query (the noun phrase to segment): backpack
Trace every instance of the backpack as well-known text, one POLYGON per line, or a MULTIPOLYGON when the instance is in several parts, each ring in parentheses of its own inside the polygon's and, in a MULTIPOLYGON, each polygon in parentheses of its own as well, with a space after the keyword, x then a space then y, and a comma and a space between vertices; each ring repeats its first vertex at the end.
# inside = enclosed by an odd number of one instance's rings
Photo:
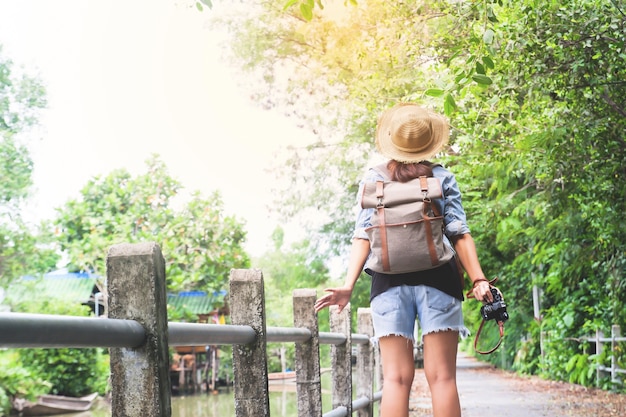
POLYGON ((364 269, 387 274, 397 274, 431 269, 449 262, 455 255, 454 250, 444 242, 444 228, 443 217, 431 200, 444 197, 439 179, 432 177, 420 177, 407 182, 391 181, 390 174, 385 163, 374 167, 386 180, 364 183, 361 199, 361 208, 375 208, 371 221, 372 226, 365 229, 369 238, 371 252, 364 269))

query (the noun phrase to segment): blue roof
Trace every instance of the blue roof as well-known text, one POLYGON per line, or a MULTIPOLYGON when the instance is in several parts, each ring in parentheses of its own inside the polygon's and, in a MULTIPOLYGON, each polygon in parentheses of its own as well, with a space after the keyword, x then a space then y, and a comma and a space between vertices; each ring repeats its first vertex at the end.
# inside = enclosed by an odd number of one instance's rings
POLYGON ((210 294, 203 291, 186 291, 175 294, 171 293, 167 295, 167 303, 171 306, 177 308, 181 308, 195 314, 207 314, 224 305, 224 297, 227 295, 227 291, 222 290, 220 291, 216 291, 210 294))
POLYGON ((71 273, 64 271, 57 271, 42 275, 41 277, 28 276, 24 276, 10 284, 6 292, 6 296, 14 302, 22 301, 35 298, 32 291, 36 290, 37 297, 44 297, 56 299, 60 299, 82 303, 89 300, 100 276, 93 274, 81 272, 75 273, 71 273))

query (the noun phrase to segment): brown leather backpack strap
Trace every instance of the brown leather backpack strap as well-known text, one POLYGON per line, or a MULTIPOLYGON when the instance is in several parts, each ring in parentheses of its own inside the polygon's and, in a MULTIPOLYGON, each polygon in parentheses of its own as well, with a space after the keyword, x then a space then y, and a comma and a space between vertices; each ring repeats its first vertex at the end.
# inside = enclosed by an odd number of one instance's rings
POLYGON ((391 181, 391 173, 387 167, 388 163, 389 162, 385 162, 372 167, 372 169, 378 173, 387 181, 391 181))
POLYGON ((426 240, 431 261, 431 266, 436 266, 439 264, 439 260, 433 236, 432 226, 430 221, 432 209, 432 202, 428 195, 428 177, 422 176, 419 177, 421 190, 423 197, 423 213, 422 213, 426 236, 426 240))
POLYGON ((381 244, 381 253, 383 266, 383 270, 386 272, 391 271, 389 258, 389 254, 387 238, 387 234, 385 217, 384 196, 384 181, 376 181, 376 196, 378 200, 377 208, 376 206, 379 221, 379 225, 381 244))
POLYGON ((428 247, 429 254, 431 261, 432 266, 436 266, 439 264, 439 260, 433 236, 432 227, 430 219, 427 213, 426 203, 424 203, 424 210, 423 217, 424 229, 426 236, 426 240, 428 247))

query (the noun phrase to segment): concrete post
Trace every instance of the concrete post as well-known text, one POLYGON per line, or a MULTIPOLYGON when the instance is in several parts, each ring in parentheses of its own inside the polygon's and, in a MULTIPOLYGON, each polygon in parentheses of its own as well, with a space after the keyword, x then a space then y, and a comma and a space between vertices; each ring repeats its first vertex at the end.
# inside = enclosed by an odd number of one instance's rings
POLYGON ((112 399, 112 417, 171 417, 171 391, 169 375, 168 332, 165 267, 161 251, 157 243, 121 244, 112 246, 109 250, 107 258, 107 282, 109 298, 109 318, 135 320, 145 327, 146 339, 145 344, 137 348, 110 348, 112 399))
POLYGON ((331 333, 340 333, 346 335, 346 343, 339 345, 331 345, 332 391, 332 410, 341 407, 345 407, 347 416, 352 416, 352 375, 351 352, 352 348, 351 317, 350 318, 351 305, 347 304, 341 313, 337 313, 338 307, 334 305, 330 307, 330 329, 331 333))
MULTIPOLYGON (((373 417, 373 410, 374 362, 374 347, 372 343, 358 345, 357 354, 357 398, 365 397, 370 399, 370 405, 363 409, 359 409, 357 413, 357 417, 373 417)), ((370 308, 359 308, 357 312, 357 332, 360 334, 365 334, 372 338, 373 334, 373 325, 370 308)))
POLYGON ((296 377, 298 413, 298 417, 317 417, 322 416, 322 407, 319 346, 319 333, 317 317, 314 308, 316 296, 315 290, 309 289, 298 289, 293 291, 293 303, 294 327, 308 329, 311 333, 312 337, 309 341, 295 344, 296 377))
POLYGON ((268 372, 266 350, 267 331, 266 326, 264 287, 262 272, 257 269, 232 269, 230 276, 230 311, 231 323, 235 325, 246 325, 252 327, 256 334, 256 341, 249 345, 233 344, 233 359, 235 410, 236 417, 264 417, 270 415, 268 384, 268 372))

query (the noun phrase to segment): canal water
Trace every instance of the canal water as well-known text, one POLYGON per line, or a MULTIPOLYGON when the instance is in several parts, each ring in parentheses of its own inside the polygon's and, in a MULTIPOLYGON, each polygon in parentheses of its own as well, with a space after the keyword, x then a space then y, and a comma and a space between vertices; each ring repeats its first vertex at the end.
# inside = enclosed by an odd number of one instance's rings
MULTIPOLYGON (((235 416, 234 399, 233 389, 221 390, 218 394, 206 393, 172 396, 172 417, 228 417, 235 416)), ((297 400, 295 384, 291 383, 270 385, 270 416, 275 417, 292 417, 297 415, 297 400)), ((89 411, 78 413, 57 415, 56 417, 111 417, 110 407, 100 400, 89 411)), ((323 413, 330 411, 332 401, 329 389, 330 383, 329 379, 322 375, 322 395, 323 413)))

